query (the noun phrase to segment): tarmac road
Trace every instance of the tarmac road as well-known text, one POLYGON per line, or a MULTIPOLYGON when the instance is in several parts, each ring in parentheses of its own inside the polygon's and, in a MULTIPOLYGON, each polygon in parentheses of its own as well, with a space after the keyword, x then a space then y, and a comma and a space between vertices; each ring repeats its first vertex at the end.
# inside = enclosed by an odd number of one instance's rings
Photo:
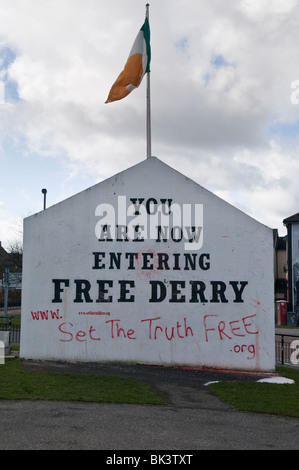
POLYGON ((299 450, 299 419, 249 413, 241 413, 212 395, 205 385, 208 381, 221 380, 254 380, 270 374, 260 374, 218 371, 167 368, 155 366, 146 366, 115 364, 86 364, 25 361, 25 367, 29 370, 50 370, 123 376, 149 382, 163 397, 166 404, 161 406, 114 404, 102 404, 75 402, 15 401, 0 401, 0 411, 2 435, 0 442, 0 450, 97 450, 114 451, 134 451, 133 455, 138 455, 138 450, 155 451, 161 450, 183 455, 198 450, 299 450))

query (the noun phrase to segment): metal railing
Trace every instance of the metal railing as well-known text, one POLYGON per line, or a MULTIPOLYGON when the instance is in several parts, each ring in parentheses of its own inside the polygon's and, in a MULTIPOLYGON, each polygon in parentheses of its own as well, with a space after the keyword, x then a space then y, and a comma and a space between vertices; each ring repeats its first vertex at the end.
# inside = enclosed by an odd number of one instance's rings
POLYGON ((7 316, 9 317, 5 318, 6 322, 4 323, 1 322, 0 327, 0 331, 9 331, 9 344, 20 344, 20 335, 21 327, 18 325, 13 325, 13 316, 7 316))
MULTIPOLYGON (((19 300, 14 301, 12 300, 8 300, 7 308, 8 310, 18 308, 21 310, 21 304, 19 300)), ((1 301, 0 299, 0 309, 3 310, 4 308, 4 301, 1 301)))
POLYGON ((287 334, 275 334, 275 351, 276 363, 282 365, 288 364, 299 367, 299 336, 287 334))

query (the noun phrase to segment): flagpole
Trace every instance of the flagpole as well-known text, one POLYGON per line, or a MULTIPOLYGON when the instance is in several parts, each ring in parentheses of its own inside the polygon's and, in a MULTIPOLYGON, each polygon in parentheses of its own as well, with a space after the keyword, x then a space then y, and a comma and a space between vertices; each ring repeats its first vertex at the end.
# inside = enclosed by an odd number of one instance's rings
MULTIPOLYGON (((151 106, 150 85, 150 71, 148 71, 147 76, 147 81, 146 102, 146 126, 147 146, 147 158, 151 158, 151 106)), ((147 2, 146 7, 146 16, 149 22, 149 6, 150 6, 147 2)))

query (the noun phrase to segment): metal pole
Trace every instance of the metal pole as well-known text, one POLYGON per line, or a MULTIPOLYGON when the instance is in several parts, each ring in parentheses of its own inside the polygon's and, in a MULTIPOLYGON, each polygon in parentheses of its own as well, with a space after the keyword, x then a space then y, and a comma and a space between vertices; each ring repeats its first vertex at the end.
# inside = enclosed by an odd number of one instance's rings
POLYGON ((4 286, 5 291, 4 298, 4 317, 3 322, 5 325, 7 321, 8 307, 8 299, 9 281, 9 268, 5 268, 4 278, 4 282, 5 288, 4 286))
MULTIPOLYGON (((151 158, 151 107, 150 86, 150 70, 147 74, 147 84, 146 101, 147 105, 146 120, 146 125, 147 145, 147 158, 151 158)), ((150 6, 147 2, 146 7, 146 16, 149 21, 149 6, 150 6)))
POLYGON ((46 207, 46 199, 47 189, 42 189, 41 191, 44 195, 44 201, 43 208, 45 211, 46 207))

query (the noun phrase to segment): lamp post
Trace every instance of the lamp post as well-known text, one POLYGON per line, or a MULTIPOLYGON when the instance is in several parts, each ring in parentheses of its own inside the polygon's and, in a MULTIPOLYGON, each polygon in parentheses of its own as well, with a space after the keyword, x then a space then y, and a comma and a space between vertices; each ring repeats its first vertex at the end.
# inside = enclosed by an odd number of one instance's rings
POLYGON ((46 199, 47 189, 42 189, 41 192, 42 192, 44 196, 44 201, 43 208, 45 211, 46 207, 46 199))

